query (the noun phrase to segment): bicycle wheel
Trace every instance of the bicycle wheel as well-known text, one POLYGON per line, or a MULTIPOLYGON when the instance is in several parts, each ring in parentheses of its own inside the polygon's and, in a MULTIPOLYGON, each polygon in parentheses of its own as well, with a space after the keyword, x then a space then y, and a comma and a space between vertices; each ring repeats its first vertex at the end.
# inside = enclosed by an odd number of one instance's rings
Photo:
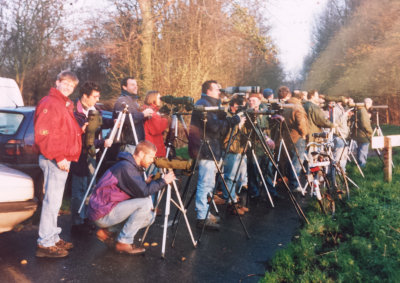
POLYGON ((339 199, 343 199, 343 195, 347 195, 347 199, 349 199, 350 195, 348 182, 345 173, 341 167, 336 165, 335 175, 335 181, 333 185, 332 183, 332 190, 334 190, 336 194, 339 199))
POLYGON ((327 215, 334 215, 335 213, 335 202, 334 193, 331 188, 331 186, 326 174, 324 172, 320 171, 319 177, 320 185, 320 193, 321 197, 318 201, 322 211, 327 215))

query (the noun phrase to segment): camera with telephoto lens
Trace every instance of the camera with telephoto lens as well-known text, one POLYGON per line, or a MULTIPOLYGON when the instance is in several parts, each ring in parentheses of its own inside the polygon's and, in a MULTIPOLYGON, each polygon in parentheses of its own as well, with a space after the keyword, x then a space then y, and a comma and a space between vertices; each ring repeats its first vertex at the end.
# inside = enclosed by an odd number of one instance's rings
POLYGON ((194 103, 194 99, 191 97, 186 96, 180 97, 175 97, 171 95, 166 95, 168 96, 164 96, 160 97, 161 101, 162 101, 167 104, 175 105, 174 112, 175 112, 179 111, 180 107, 184 107, 186 111, 192 111, 193 109, 194 103))
POLYGON ((89 154, 89 155, 94 156, 96 155, 96 150, 94 145, 95 137, 97 131, 102 125, 102 117, 100 112, 96 110, 89 110, 88 115, 88 124, 85 131, 85 143, 86 149, 89 154))
POLYGON ((270 109, 263 109, 255 110, 250 108, 245 111, 250 115, 275 115, 280 113, 281 111, 282 110, 270 109))
POLYGON ((159 157, 155 158, 154 163, 158 168, 172 169, 188 171, 191 171, 193 163, 192 159, 187 160, 177 159, 179 158, 170 159, 163 157, 159 157))
POLYGON ((244 93, 260 93, 261 91, 261 87, 259 86, 232 86, 222 89, 220 89, 220 92, 227 94, 244 93))

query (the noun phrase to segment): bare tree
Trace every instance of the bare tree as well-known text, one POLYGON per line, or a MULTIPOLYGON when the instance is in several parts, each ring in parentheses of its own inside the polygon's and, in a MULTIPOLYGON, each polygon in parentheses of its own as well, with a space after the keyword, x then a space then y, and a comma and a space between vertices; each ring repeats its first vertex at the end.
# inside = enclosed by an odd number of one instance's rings
POLYGON ((5 27, 2 34, 2 45, 0 51, 2 62, 2 73, 7 76, 14 77, 18 84, 28 103, 30 103, 28 97, 32 97, 34 104, 42 93, 36 93, 34 88, 29 89, 25 89, 27 78, 35 79, 37 83, 41 83, 45 84, 49 67, 52 64, 60 64, 60 57, 66 58, 65 49, 67 38, 67 33, 61 24, 61 20, 64 10, 63 1, 57 0, 17 0, 12 2, 8 2, 8 8, 7 13, 2 14, 1 22, 5 27), (37 74, 44 75, 39 77, 37 74))

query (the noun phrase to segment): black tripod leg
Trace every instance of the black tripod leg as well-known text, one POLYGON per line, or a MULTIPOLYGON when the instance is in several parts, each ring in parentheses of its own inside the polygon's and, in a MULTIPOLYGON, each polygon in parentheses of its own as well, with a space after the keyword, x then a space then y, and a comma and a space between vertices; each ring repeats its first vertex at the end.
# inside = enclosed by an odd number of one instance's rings
POLYGON ((277 165, 268 147, 265 143, 265 141, 261 135, 256 129, 254 123, 250 118, 248 113, 246 113, 246 116, 249 122, 262 146, 264 151, 267 155, 274 167, 278 173, 279 176, 281 177, 285 187, 286 188, 292 202, 296 209, 296 212, 307 222, 305 223, 309 223, 309 222, 306 216, 298 203, 295 198, 288 185, 284 179, 282 174, 277 165))

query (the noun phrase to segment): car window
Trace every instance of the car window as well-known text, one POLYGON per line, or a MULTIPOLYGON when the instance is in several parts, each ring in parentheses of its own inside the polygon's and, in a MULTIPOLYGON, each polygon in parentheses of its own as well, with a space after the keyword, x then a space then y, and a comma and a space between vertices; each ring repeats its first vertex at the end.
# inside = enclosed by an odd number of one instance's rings
POLYGON ((7 135, 12 135, 16 133, 23 120, 24 116, 24 115, 20 113, 0 112, 0 134, 7 135))

